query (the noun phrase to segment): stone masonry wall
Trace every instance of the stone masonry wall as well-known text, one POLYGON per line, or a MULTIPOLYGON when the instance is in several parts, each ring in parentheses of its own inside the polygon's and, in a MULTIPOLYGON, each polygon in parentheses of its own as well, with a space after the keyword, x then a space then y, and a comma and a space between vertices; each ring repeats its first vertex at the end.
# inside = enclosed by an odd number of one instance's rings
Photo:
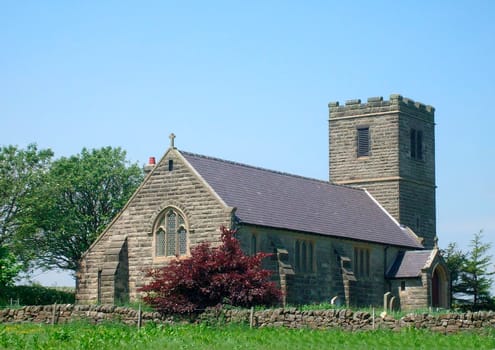
MULTIPOLYGON (((360 242, 319 235, 311 235, 284 230, 250 226, 242 226, 238 233, 238 237, 245 252, 252 251, 250 244, 251 235, 256 235, 257 251, 273 252, 275 247, 287 250, 288 254, 288 259, 287 263, 291 265, 295 274, 287 276, 287 303, 292 304, 300 304, 328 302, 334 297, 338 295, 338 303, 342 305, 381 305, 383 301, 383 294, 389 289, 384 276, 397 255, 399 248, 395 247, 389 247, 385 249, 383 245, 366 242, 360 242), (354 270, 354 251, 355 247, 369 250, 370 256, 369 276, 356 276, 357 280, 350 285, 350 300, 346 300, 344 288, 343 274, 340 261, 340 255, 351 259, 350 271, 354 270), (313 244, 313 271, 303 271, 296 265, 295 256, 295 240, 304 240, 313 244)), ((271 262, 267 260, 265 267, 276 271, 271 262)), ((427 307, 427 303, 421 307, 427 307)))
POLYGON ((143 324, 151 322, 172 324, 176 322, 211 322, 242 323, 251 324, 255 327, 275 327, 325 329, 341 329, 351 331, 381 329, 397 330, 411 328, 426 329, 447 334, 463 331, 471 331, 495 326, 495 313, 491 311, 487 312, 483 311, 463 314, 449 313, 439 315, 419 314, 410 314, 398 319, 388 316, 381 317, 367 312, 338 309, 302 311, 293 308, 285 309, 272 309, 250 312, 250 310, 237 310, 211 311, 203 313, 196 317, 186 318, 181 321, 176 321, 171 317, 165 317, 156 312, 144 312, 140 315, 137 310, 107 305, 94 306, 84 305, 47 305, 43 306, 25 306, 19 309, 6 309, 0 310, 0 323, 23 323, 28 322, 50 324, 60 324, 83 320, 93 323, 109 322, 122 322, 131 326, 137 326, 139 321, 143 324))
POLYGON ((435 191, 434 187, 415 183, 408 181, 400 181, 400 223, 409 227, 419 236, 424 238, 423 245, 431 249, 435 246, 436 226, 435 191))
POLYGON ((415 104, 406 98, 400 106, 401 111, 399 127, 400 141, 400 175, 402 179, 400 185, 400 222, 412 228, 417 234, 425 239, 424 244, 427 248, 432 248, 435 243, 436 229, 435 166, 435 155, 434 112, 432 108, 428 109, 421 104, 415 104), (423 148, 422 159, 412 159, 410 149, 410 129, 421 130, 423 135, 423 148))
MULTIPOLYGON (((223 225, 229 227, 232 215, 232 208, 226 207, 201 180, 189 166, 179 152, 174 149, 170 149, 145 180, 123 210, 98 239, 83 258, 79 272, 79 282, 76 299, 78 303, 96 303, 98 299, 98 271, 103 269, 111 263, 104 260, 109 248, 126 239, 128 248, 128 279, 129 300, 136 300, 139 296, 138 290, 145 282, 145 273, 147 269, 162 266, 167 262, 163 260, 159 261, 153 260, 153 224, 160 213, 168 207, 175 207, 184 214, 188 231, 188 239, 189 247, 205 242, 216 243, 220 241, 219 227, 223 225), (172 160, 172 170, 168 167, 172 160)), ((110 281, 102 281, 101 291, 102 303, 113 303, 114 291, 110 281)), ((116 269, 112 264, 111 268, 116 269)))
POLYGON ((411 310, 415 310, 424 308, 424 305, 429 305, 428 290, 427 286, 424 285, 422 279, 410 279, 406 281, 406 287, 403 291, 401 288, 401 280, 395 280, 391 282, 391 287, 393 295, 399 297, 398 303, 400 303, 400 308, 404 311, 411 310))

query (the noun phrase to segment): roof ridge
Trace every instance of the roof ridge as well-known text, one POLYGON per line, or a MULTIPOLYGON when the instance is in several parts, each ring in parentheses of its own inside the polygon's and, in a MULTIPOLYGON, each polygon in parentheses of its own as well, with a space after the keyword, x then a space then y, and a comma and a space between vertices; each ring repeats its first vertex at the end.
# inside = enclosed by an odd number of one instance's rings
POLYGON ((181 153, 187 155, 198 157, 205 159, 213 160, 218 161, 229 164, 236 165, 248 168, 269 172, 275 174, 287 176, 302 179, 316 182, 333 186, 351 189, 361 191, 365 191, 364 189, 360 188, 353 187, 346 185, 332 183, 332 182, 300 175, 288 173, 286 172, 274 170, 266 168, 233 161, 223 159, 216 157, 208 156, 181 150, 177 150, 181 153))
POLYGON ((176 150, 177 154, 181 156, 229 207, 237 208, 235 214, 240 221, 247 225, 254 225, 342 238, 380 243, 397 246, 423 248, 420 244, 408 235, 382 211, 364 190, 335 184, 331 182, 287 173, 188 152, 176 150), (293 214, 302 213, 305 219, 293 214))

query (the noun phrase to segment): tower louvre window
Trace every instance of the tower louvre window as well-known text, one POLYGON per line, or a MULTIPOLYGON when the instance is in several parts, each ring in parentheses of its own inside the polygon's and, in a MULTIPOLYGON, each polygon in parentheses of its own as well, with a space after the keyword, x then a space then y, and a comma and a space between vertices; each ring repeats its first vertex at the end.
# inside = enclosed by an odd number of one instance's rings
POLYGON ((410 132, 410 155, 412 159, 421 160, 423 160, 423 132, 420 130, 415 129, 411 129, 410 132))
POLYGON ((410 132, 410 152, 411 158, 415 159, 416 157, 416 131, 415 129, 411 129, 410 132))
POLYGON ((365 126, 367 127, 358 127, 357 130, 357 156, 360 157, 369 156, 370 152, 370 138, 369 127, 365 126))
POLYGON ((423 158, 423 132, 419 130, 417 132, 417 153, 417 159, 422 160, 423 158))

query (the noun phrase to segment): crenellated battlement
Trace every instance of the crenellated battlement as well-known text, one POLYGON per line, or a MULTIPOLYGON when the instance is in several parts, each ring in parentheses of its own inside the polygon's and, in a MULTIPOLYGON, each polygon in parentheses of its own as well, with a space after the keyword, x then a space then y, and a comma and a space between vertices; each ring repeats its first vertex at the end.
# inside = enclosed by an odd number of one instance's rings
POLYGON ((338 101, 328 103, 329 110, 331 115, 337 117, 359 114, 375 113, 396 111, 406 109, 410 112, 420 112, 425 115, 431 115, 432 118, 436 109, 433 106, 424 104, 405 97, 399 94, 391 94, 388 100, 384 100, 382 96, 373 97, 369 97, 366 103, 362 103, 361 99, 346 100, 344 105, 340 105, 338 101))

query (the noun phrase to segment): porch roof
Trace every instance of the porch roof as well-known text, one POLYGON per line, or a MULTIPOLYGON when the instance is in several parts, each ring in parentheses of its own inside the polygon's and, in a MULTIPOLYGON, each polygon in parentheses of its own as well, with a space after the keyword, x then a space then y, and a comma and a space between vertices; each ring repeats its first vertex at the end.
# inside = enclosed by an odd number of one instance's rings
POLYGON ((393 279, 404 278, 412 278, 421 276, 422 270, 429 267, 438 250, 419 250, 400 252, 397 256, 394 262, 389 270, 386 274, 387 278, 393 279))

